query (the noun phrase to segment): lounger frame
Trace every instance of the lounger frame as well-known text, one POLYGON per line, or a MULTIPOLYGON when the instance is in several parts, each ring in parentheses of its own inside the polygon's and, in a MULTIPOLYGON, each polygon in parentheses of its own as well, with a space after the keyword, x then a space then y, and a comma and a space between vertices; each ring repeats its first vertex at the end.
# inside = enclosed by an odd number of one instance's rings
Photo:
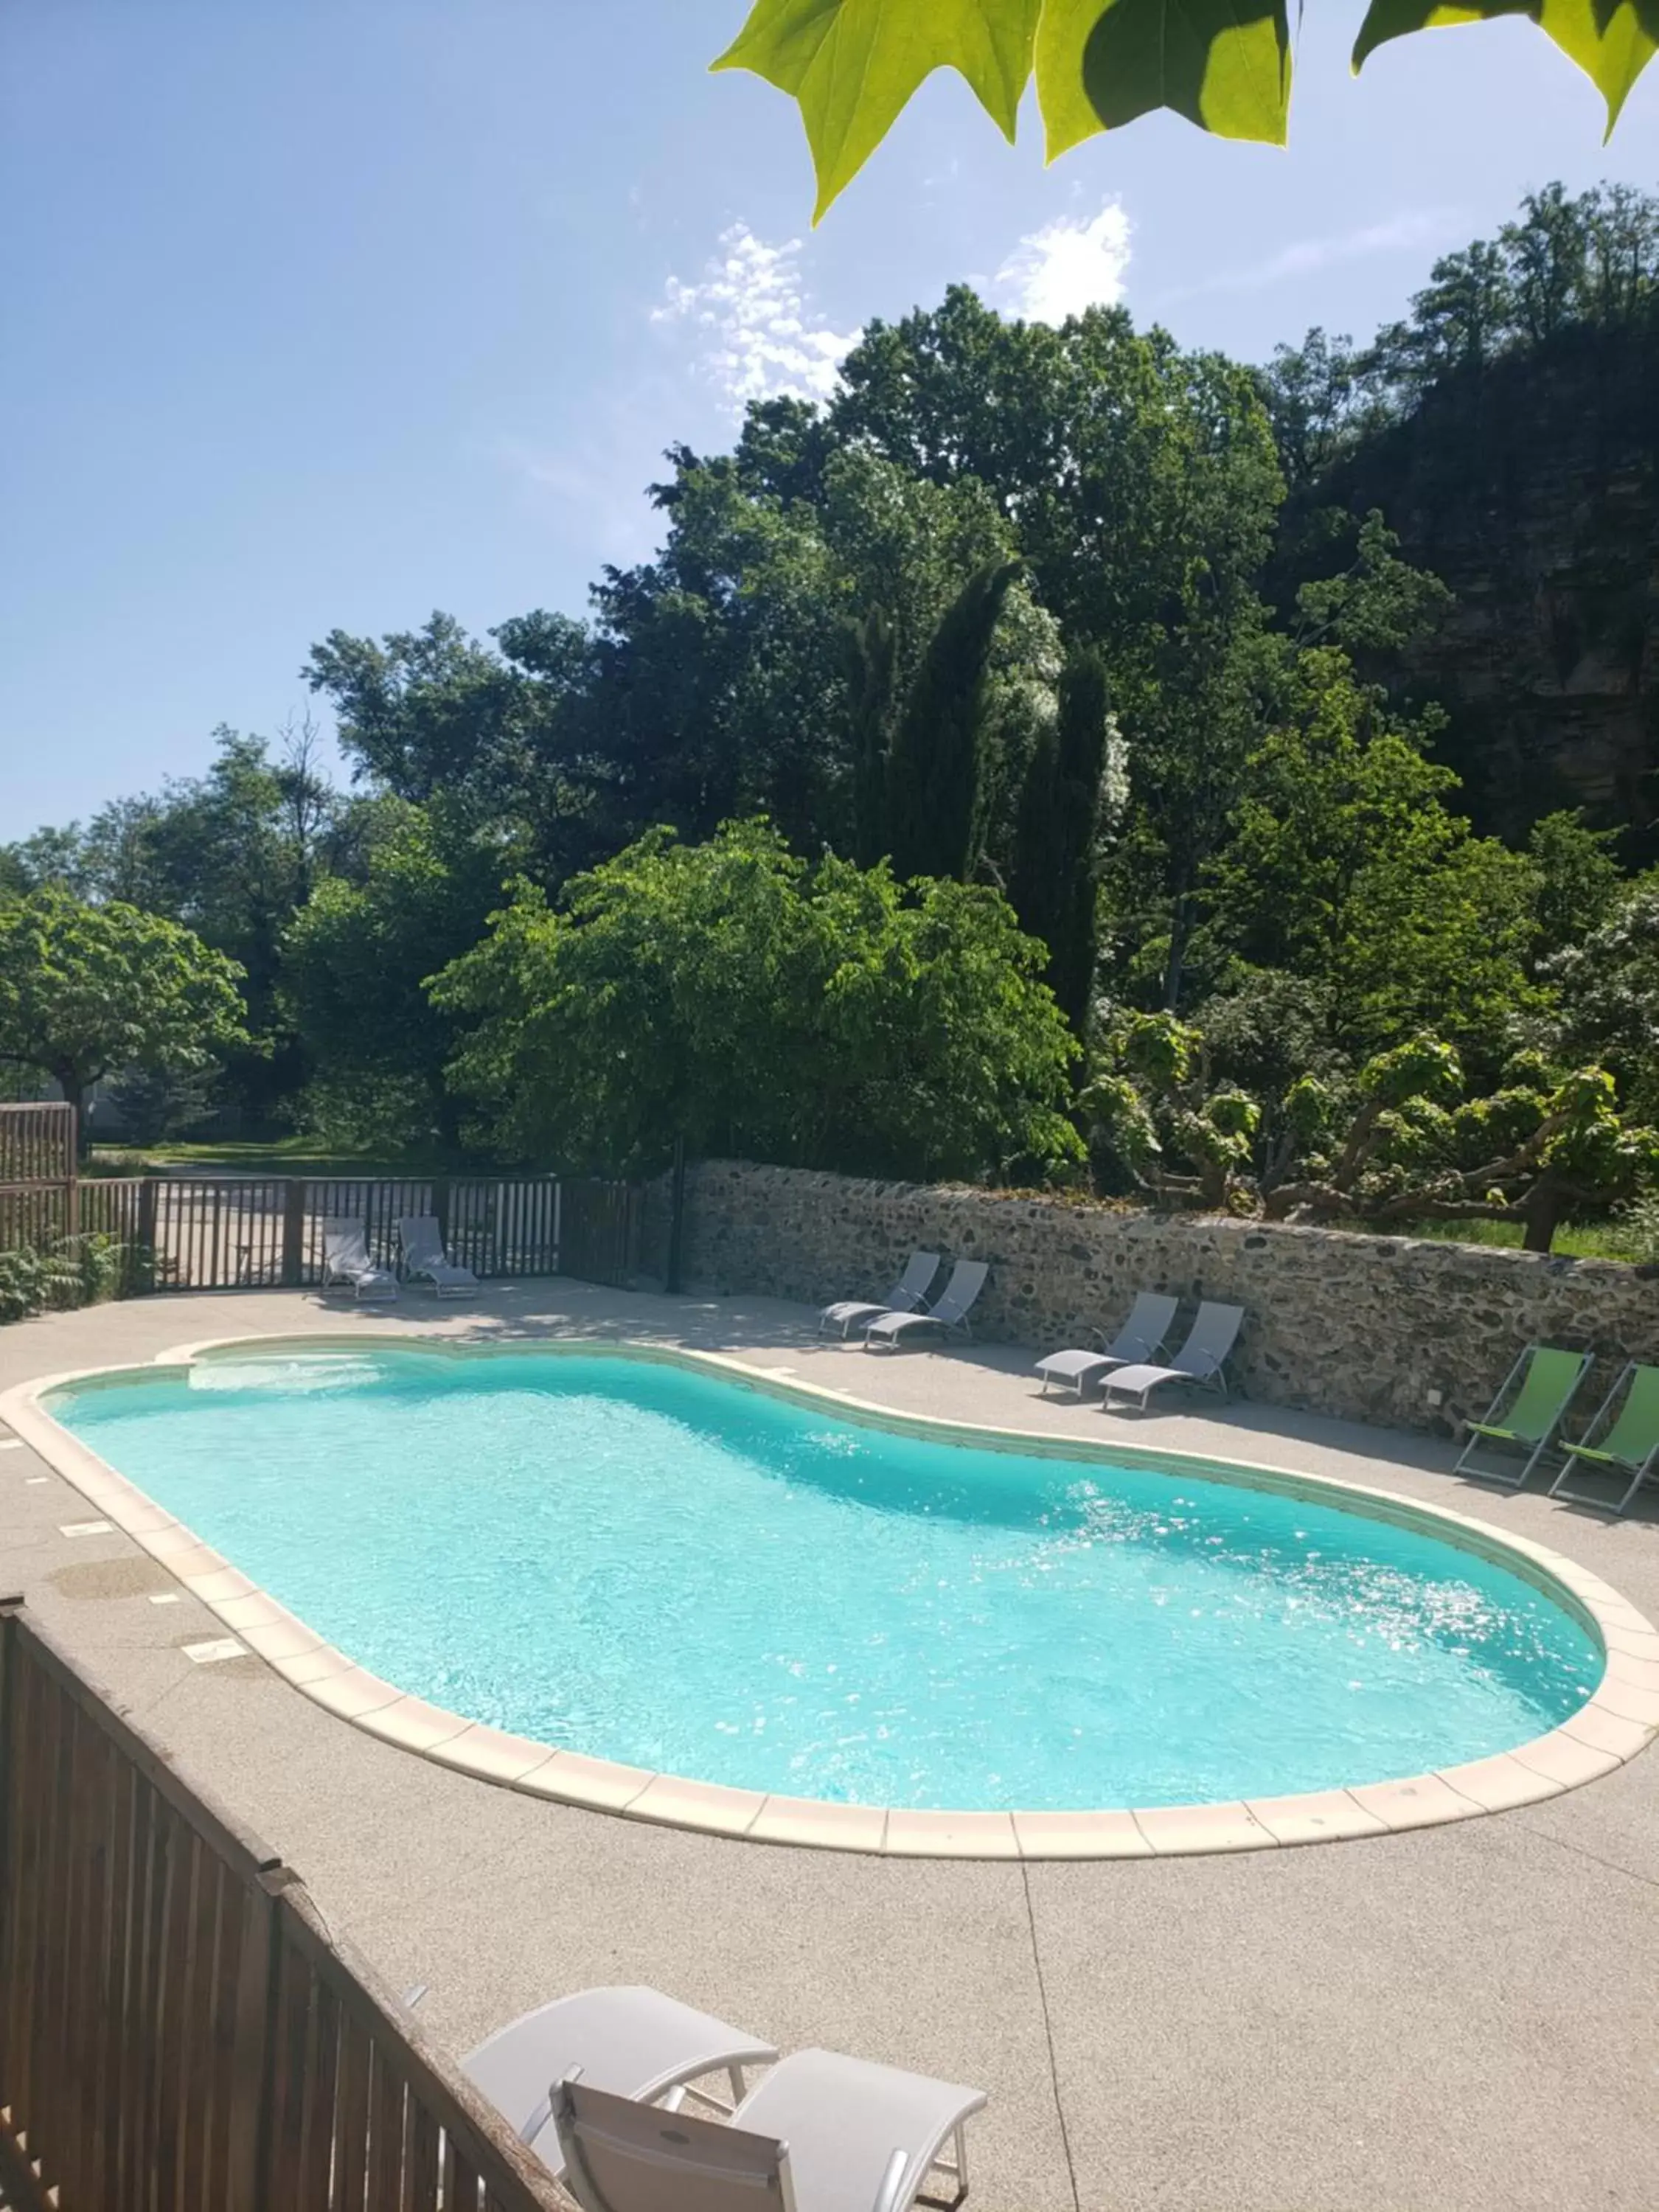
POLYGON ((1646 1482, 1659 1481, 1659 1440, 1639 1462, 1610 1455, 1599 1461, 1593 1457, 1596 1435, 1610 1433, 1617 1425, 1616 1411, 1641 1370, 1641 1363, 1631 1361, 1620 1370, 1577 1443, 1563 1444, 1564 1462, 1547 1494, 1624 1516, 1646 1482), (1599 1465, 1607 1469, 1606 1478, 1616 1481, 1621 1474, 1629 1474, 1629 1485, 1616 1503, 1568 1486, 1568 1479, 1582 1456, 1587 1469, 1599 1465))
POLYGON ((1553 1418, 1536 1440, 1506 1437, 1497 1431, 1498 1408, 1518 1402, 1534 1356, 1542 1351, 1560 1349, 1532 1341, 1522 1348, 1480 1423, 1466 1422, 1468 1435, 1452 1472, 1489 1485, 1518 1490, 1524 1486, 1555 1441, 1571 1401, 1592 1361, 1589 1352, 1577 1355, 1578 1364, 1575 1381, 1561 1399, 1553 1418), (1502 1448, 1507 1440, 1526 1453, 1518 1473, 1504 1468, 1483 1468, 1474 1463, 1474 1455, 1482 1449, 1502 1448))

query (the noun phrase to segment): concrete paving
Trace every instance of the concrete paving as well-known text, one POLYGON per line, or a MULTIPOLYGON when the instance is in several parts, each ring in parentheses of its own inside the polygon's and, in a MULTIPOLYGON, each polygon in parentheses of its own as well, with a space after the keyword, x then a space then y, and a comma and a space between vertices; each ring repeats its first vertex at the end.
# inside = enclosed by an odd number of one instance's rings
MULTIPOLYGON (((489 1786, 381 1744, 322 1711, 251 1657, 198 1668, 181 1647, 222 1630, 196 1600, 152 1606, 170 1579, 123 1536, 63 1537, 85 1505, 26 1448, 0 1451, 0 1571, 81 1662, 204 1783, 302 1872, 329 1923, 356 1941, 393 1984, 428 1983, 424 2020, 458 2051, 527 2006, 592 1982, 644 1979, 790 2046, 819 2043, 982 2084, 992 2105, 974 2127, 975 2201, 986 2212, 1547 2212, 1648 2208, 1659 2198, 1659 1753, 1539 1806, 1414 1834, 1228 1857, 1032 1865, 880 1860, 717 1839, 581 1812, 489 1786)), ((777 1302, 629 1297, 555 1280, 494 1291, 461 1310, 411 1296, 383 1317, 291 1292, 173 1296, 43 1319, 0 1330, 0 1386, 71 1368, 127 1364, 204 1338, 329 1331, 629 1339, 714 1348, 881 1405, 1098 1439, 1100 1411, 1036 1398, 1026 1354, 995 1348, 881 1358, 813 1341, 811 1317, 777 1302)), ((1567 1553, 1659 1618, 1659 1527, 1456 1480, 1447 1444, 1248 1407, 1164 1412, 1130 1426, 1139 1440, 1337 1474, 1470 1513, 1567 1553)))

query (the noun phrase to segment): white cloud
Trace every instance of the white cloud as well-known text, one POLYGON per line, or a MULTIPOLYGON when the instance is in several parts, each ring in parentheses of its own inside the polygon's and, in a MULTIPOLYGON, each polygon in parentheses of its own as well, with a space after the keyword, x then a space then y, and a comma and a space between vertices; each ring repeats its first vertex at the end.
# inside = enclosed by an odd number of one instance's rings
POLYGON ((1407 211, 1388 221, 1337 235, 1316 236, 1293 242, 1261 262, 1218 272, 1196 285, 1180 288, 1164 295, 1158 305, 1208 293, 1256 290, 1280 282, 1316 274, 1334 264, 1420 246, 1446 235, 1453 216, 1448 210, 1407 211))
POLYGON ((1060 217, 1025 237, 996 274, 995 283, 1009 295, 1013 311, 1025 319, 1056 325, 1094 305, 1112 306, 1121 300, 1131 252, 1131 223, 1121 204, 1112 200, 1091 218, 1060 217))
POLYGON ((821 401, 833 391, 840 362, 859 334, 839 335, 827 329, 810 307, 799 266, 801 240, 769 246, 740 221, 724 232, 699 281, 668 280, 665 301, 653 311, 653 323, 690 325, 705 336, 702 367, 735 416, 752 400, 786 394, 821 401))

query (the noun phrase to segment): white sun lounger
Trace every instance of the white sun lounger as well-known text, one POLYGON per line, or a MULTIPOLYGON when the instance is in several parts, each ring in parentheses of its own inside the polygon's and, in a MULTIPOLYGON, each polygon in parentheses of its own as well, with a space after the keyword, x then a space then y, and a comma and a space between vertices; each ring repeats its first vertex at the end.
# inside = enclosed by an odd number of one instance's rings
POLYGON ((1080 1400, 1090 1383, 1115 1368, 1152 1362, 1168 1338, 1179 1302, 1175 1297, 1139 1292, 1127 1318, 1109 1344, 1097 1330, 1098 1349, 1065 1349, 1036 1362, 1036 1370, 1042 1377, 1044 1395, 1052 1383, 1070 1384, 1080 1400))
POLYGON ((391 1271, 376 1267, 368 1254, 365 1223, 361 1218, 325 1218, 322 1224, 324 1287, 349 1283, 359 1300, 395 1300, 398 1296, 398 1280, 391 1271))
POLYGON ((1107 1374, 1103 1382, 1103 1405, 1109 1410, 1115 1396, 1136 1397, 1144 1412, 1151 1390, 1165 1382, 1183 1382, 1216 1388, 1224 1398, 1227 1393, 1224 1369, 1243 1319, 1243 1309, 1236 1305, 1206 1302, 1201 1304, 1185 1343, 1167 1366, 1146 1364, 1127 1366, 1107 1374))
POLYGON ((821 1313, 817 1334, 822 1336, 830 1325, 838 1326, 844 1340, 854 1325, 866 1323, 889 1311, 921 1311, 927 1306, 927 1294, 939 1267, 939 1255, 919 1251, 912 1255, 902 1278, 881 1303, 845 1299, 826 1307, 821 1313))
POLYGON ((400 1218, 397 1227, 406 1272, 411 1277, 430 1279, 439 1297, 465 1296, 478 1288, 477 1278, 471 1268, 452 1263, 447 1255, 435 1216, 400 1218))
POLYGON ((556 2083, 572 2075, 617 2095, 648 2104, 706 2075, 725 2073, 730 2084, 733 2107, 744 2100, 744 2068, 773 2063, 780 2056, 775 2048, 647 1986, 599 1987, 554 2001, 507 2024, 462 2060, 462 2069, 556 2175, 563 2162, 551 2110, 556 2083))
POLYGON ((866 1350, 893 1349, 905 1333, 936 1327, 947 1333, 956 1332, 972 1338, 968 1316, 988 1275, 988 1263, 977 1261, 957 1261, 945 1291, 927 1313, 883 1313, 867 1325, 864 1340, 866 1350))
POLYGON ((738 2107, 730 2125, 631 2102, 568 2077, 554 2092, 555 2115, 566 2162, 564 2185, 585 2212, 901 2212, 915 2203, 931 2171, 939 2168, 953 2193, 922 2200, 951 2212, 967 2197, 964 2124, 988 2100, 977 2090, 823 2051, 806 2050, 785 2058, 738 2107))

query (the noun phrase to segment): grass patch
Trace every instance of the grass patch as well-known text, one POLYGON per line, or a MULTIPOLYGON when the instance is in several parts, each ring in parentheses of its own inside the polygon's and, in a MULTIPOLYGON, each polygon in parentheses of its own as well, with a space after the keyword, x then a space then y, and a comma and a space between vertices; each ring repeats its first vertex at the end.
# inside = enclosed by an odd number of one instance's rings
MULTIPOLYGON (((1552 1248, 1553 1255, 1635 1263, 1648 1256, 1632 1230, 1616 1219, 1582 1224, 1563 1224, 1557 1229, 1552 1248)), ((1520 1223, 1474 1220, 1466 1222, 1429 1220, 1391 1222, 1382 1233, 1476 1246, 1521 1249, 1524 1232, 1520 1223)))
POLYGON ((391 1157, 371 1151, 321 1145, 313 1138, 295 1136, 261 1142, 176 1142, 142 1146, 98 1146, 94 1148, 86 1171, 97 1175, 131 1176, 159 1169, 295 1178, 343 1176, 372 1179, 438 1176, 476 1171, 429 1150, 391 1157))

